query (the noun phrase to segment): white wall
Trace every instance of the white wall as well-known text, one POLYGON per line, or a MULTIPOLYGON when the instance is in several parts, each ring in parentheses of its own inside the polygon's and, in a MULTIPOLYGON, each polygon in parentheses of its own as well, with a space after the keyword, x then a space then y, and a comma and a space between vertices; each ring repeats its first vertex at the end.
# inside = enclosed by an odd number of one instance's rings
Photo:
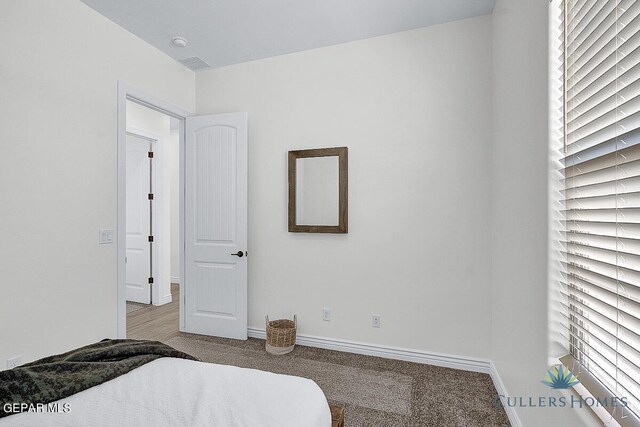
MULTIPOLYGON (((492 264, 493 302, 491 356, 510 396, 558 396, 557 392, 551 390, 539 382, 550 365, 548 307, 548 236, 550 155, 549 88, 549 3, 544 1, 526 1, 498 0, 493 13, 493 68, 492 233, 492 264)), ((588 410, 518 408, 517 413, 524 426, 554 425, 571 426, 597 425, 588 410)))
POLYGON ((116 245, 98 245, 98 228, 116 228, 116 103, 118 78, 159 98, 188 109, 194 108, 194 73, 76 0, 5 0, 0 3, 0 81, 0 177, 2 200, 0 216, 0 276, 3 282, 0 303, 0 369, 5 367, 6 358, 19 354, 27 361, 116 335, 116 245))
POLYGON ((491 18, 487 16, 197 73, 197 114, 245 111, 249 113, 249 326, 264 328, 264 314, 273 318, 298 314, 300 333, 460 355, 488 357, 490 338, 490 224, 491 56, 491 18), (349 235, 287 233, 287 151, 296 149, 349 146, 349 235), (322 322, 321 308, 332 308, 332 322, 322 322), (371 328, 371 315, 382 315, 382 328, 371 328))
POLYGON ((177 200, 172 192, 174 185, 172 180, 180 178, 175 176, 174 168, 179 166, 179 140, 174 139, 175 133, 170 130, 170 116, 131 101, 127 101, 126 122, 128 132, 140 133, 144 136, 151 136, 157 139, 152 150, 156 153, 153 160, 153 192, 155 192, 153 218, 154 249, 153 254, 154 280, 153 289, 153 305, 160 305, 172 302, 171 287, 172 250, 174 246, 179 246, 172 238, 174 221, 179 221, 179 210, 177 219, 172 217, 174 204, 179 207, 179 193, 177 200))

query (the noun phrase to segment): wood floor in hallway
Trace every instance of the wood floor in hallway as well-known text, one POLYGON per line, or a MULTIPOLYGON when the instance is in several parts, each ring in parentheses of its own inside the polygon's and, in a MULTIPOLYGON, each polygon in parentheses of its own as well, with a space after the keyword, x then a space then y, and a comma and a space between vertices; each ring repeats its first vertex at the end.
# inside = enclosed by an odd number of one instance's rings
POLYGON ((179 284, 171 284, 172 298, 172 302, 164 305, 158 306, 149 305, 135 311, 127 313, 127 338, 134 339, 142 339, 164 341, 179 334, 179 284))

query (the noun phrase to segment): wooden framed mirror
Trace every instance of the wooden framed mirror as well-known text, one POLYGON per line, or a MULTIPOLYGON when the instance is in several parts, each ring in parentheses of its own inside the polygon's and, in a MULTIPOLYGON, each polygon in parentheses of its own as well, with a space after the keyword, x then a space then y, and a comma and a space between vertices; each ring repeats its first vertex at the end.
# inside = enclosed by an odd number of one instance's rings
POLYGON ((288 230, 292 232, 315 233, 348 233, 348 151, 347 147, 329 148, 289 151, 288 156, 289 199, 288 214, 288 230))

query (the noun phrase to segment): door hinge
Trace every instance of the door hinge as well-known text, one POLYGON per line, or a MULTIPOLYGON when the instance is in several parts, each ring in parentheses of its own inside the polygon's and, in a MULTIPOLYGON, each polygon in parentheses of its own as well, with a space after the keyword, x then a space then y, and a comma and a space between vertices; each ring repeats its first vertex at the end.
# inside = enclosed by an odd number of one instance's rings
POLYGON ((148 156, 149 158, 153 158, 154 156, 154 152, 150 151, 149 153, 148 151, 148 156))
POLYGON ((154 283, 154 279, 153 277, 149 277, 148 282, 149 284, 153 284, 154 283))
POLYGON ((154 240, 154 236, 148 236, 148 242, 153 242, 154 240))
POLYGON ((154 195, 153 193, 149 193, 148 196, 148 200, 154 200, 154 195))

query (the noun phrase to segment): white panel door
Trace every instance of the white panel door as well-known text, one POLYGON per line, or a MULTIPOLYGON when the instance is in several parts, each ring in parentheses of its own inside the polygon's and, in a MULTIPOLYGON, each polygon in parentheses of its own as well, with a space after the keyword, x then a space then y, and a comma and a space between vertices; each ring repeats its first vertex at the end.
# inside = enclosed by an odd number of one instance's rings
POLYGON ((240 339, 247 339, 247 113, 226 114, 190 117, 186 119, 185 162, 185 201, 184 210, 185 242, 184 295, 184 331, 194 333, 240 339))
POLYGON ((150 144, 148 140, 132 135, 127 135, 126 147, 126 299, 129 301, 150 304, 150 284, 148 283, 150 275, 150 245, 148 239, 150 232, 150 204, 148 198, 150 190, 150 163, 148 155, 150 144))

